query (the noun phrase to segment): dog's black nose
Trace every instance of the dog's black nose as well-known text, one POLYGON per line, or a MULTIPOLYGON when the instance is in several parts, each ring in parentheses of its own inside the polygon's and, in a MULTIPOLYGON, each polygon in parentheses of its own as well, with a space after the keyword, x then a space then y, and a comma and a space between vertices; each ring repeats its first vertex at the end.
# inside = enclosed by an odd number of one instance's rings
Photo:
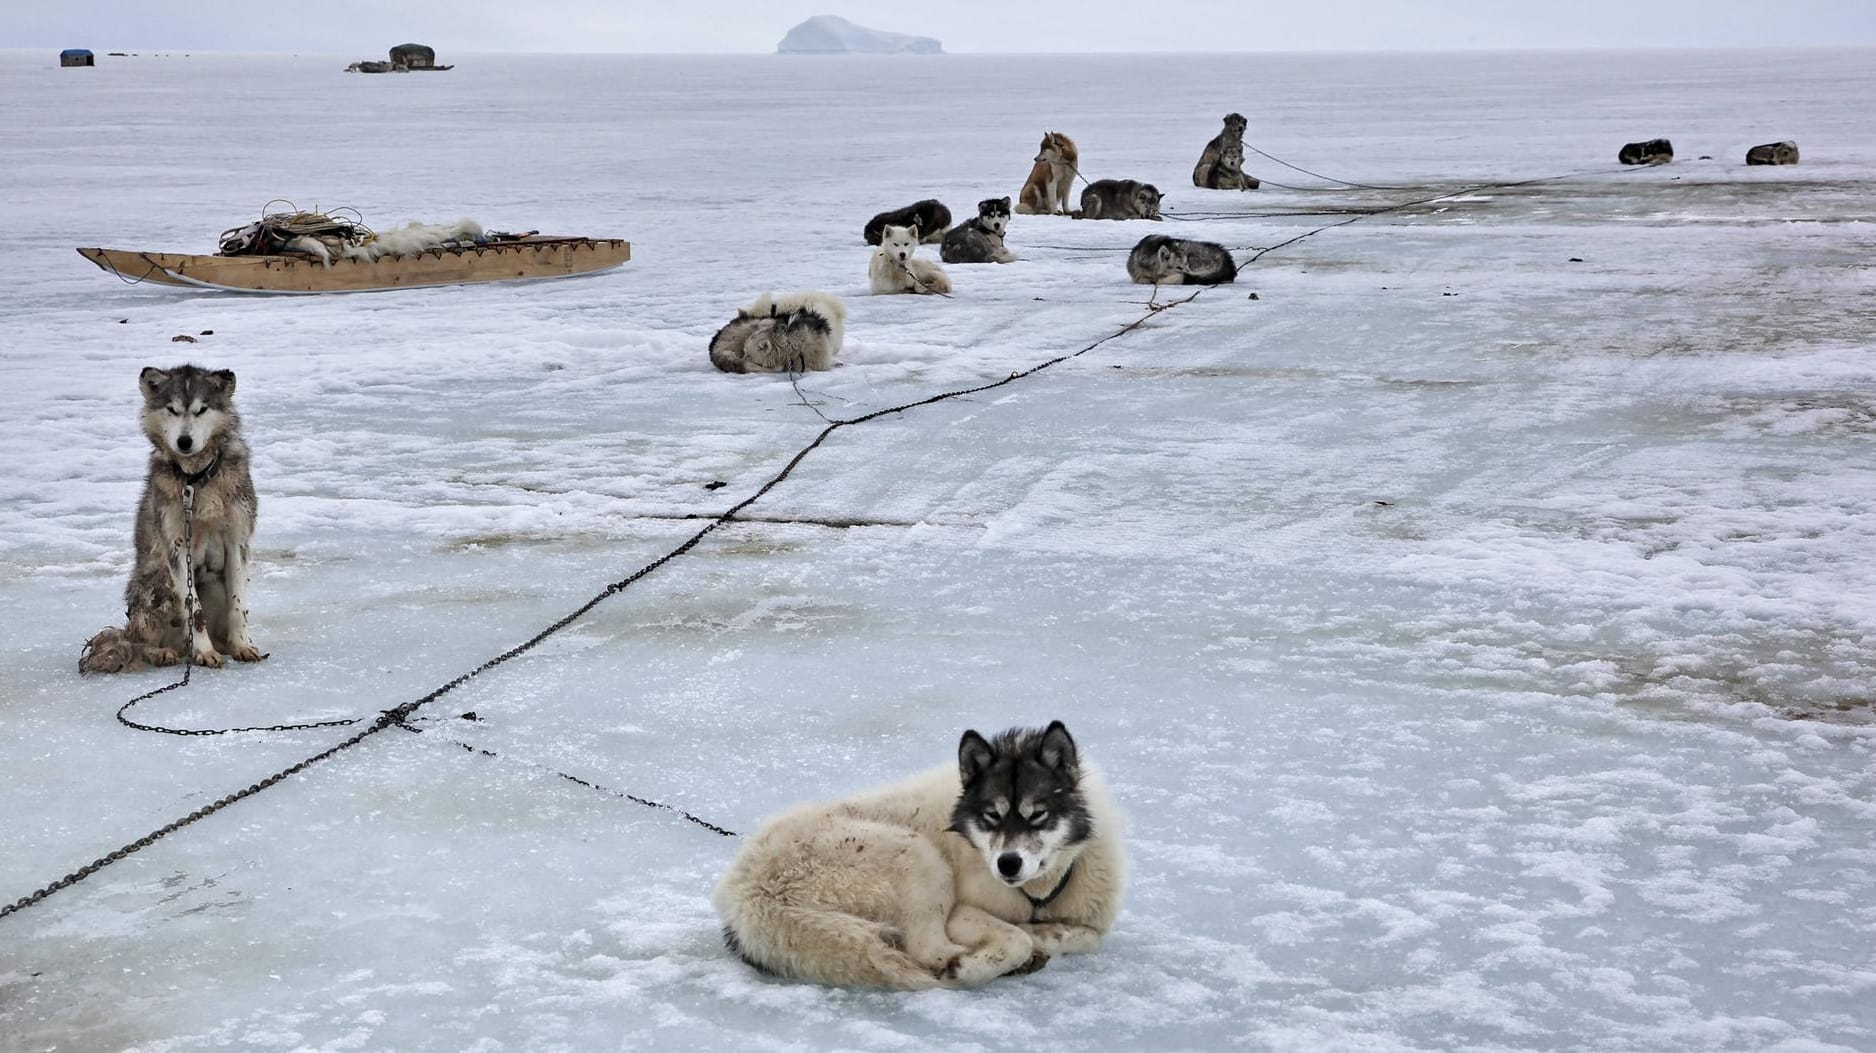
POLYGON ((1023 862, 1022 858, 1019 854, 1011 852, 1005 852, 998 857, 997 866, 999 873, 1006 878, 1012 878, 1019 874, 1022 868, 1023 862))
POLYGON ((181 452, 187 453, 193 445, 193 439, 189 434, 185 433, 179 435, 176 441, 177 447, 181 452))

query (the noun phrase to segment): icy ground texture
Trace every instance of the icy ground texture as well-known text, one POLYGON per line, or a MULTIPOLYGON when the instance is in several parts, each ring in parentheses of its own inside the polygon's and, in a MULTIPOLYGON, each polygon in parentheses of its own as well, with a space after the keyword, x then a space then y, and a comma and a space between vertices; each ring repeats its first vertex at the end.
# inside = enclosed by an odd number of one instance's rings
POLYGON ((834 15, 819 15, 810 18, 789 30, 777 47, 778 53, 818 54, 845 53, 894 54, 900 53, 937 54, 942 52, 941 42, 931 37, 916 36, 870 29, 834 15))
POLYGON ((867 297, 861 224, 872 212, 936 194, 957 213, 1017 189, 1043 130, 1074 135, 1088 176, 1154 180, 1175 212, 1337 209, 1459 194, 1297 242, 1122 340, 1014 386, 841 431, 751 513, 541 649, 423 710, 423 735, 391 731, 0 922, 0 1047, 12 1050, 1175 1050, 1876 1050, 1876 443, 1875 61, 1870 53, 870 60, 472 58, 440 77, 346 77, 333 57, 144 58, 60 71, 41 53, 0 62, 0 200, 6 201, 0 498, 0 896, 9 899, 345 735, 345 731, 181 740, 126 731, 111 710, 173 673, 79 681, 79 642, 117 617, 144 448, 134 424, 137 368, 189 359, 238 371, 263 503, 253 601, 266 664, 207 673, 144 711, 180 725, 221 726, 368 713, 413 698, 525 637, 753 491, 822 427, 782 378, 715 374, 703 344, 734 309, 768 287, 834 289, 852 305, 845 364, 803 384, 823 412, 848 415, 992 378, 1084 345, 1142 313, 1123 250, 1148 231, 1268 247, 1345 214, 1123 224, 1017 217, 1013 266, 951 267, 957 298, 867 297), (747 830, 783 803, 840 793, 949 758, 958 732, 1061 717, 1105 766, 1131 816, 1135 884, 1106 948, 982 990, 902 997, 769 982, 724 956, 706 896, 736 842, 531 768, 537 762, 747 830), (637 258, 619 273, 580 281, 309 300, 197 296, 121 285, 72 253, 75 244, 202 250, 277 195, 391 224, 418 217, 631 237, 637 258), (1228 108, 1250 116, 1252 143, 1325 172, 1414 191, 1224 193, 1186 187, 1190 166, 1228 108), (1618 172, 1621 142, 1669 134, 1682 162, 1618 172), (1745 169, 1748 145, 1796 139, 1802 167, 1745 169), (1559 182, 1458 194, 1468 182, 1569 174, 1559 182))

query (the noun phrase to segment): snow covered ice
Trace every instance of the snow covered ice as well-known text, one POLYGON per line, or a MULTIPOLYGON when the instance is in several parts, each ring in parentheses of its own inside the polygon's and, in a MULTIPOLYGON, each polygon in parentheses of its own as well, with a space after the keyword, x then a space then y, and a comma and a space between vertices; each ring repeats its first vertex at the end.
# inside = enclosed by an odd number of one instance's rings
MULTIPOLYGON (((6 200, 1 502, 0 899, 6 901, 349 735, 347 729, 195 739, 130 732, 111 713, 176 672, 79 680, 81 641, 118 618, 145 446, 135 424, 137 369, 186 361, 235 369, 262 502, 252 607, 265 664, 207 672, 136 711, 153 722, 207 728, 367 715, 417 697, 537 631, 753 492, 824 427, 783 377, 721 376, 704 359, 708 335, 764 289, 823 288, 850 298, 844 364, 801 385, 828 416, 849 416, 997 378, 1087 345, 1141 316, 1150 290, 1126 283, 1124 251, 1146 232, 1208 238, 1248 255, 1335 222, 1127 335, 1019 383, 839 431, 746 515, 540 647, 419 711, 419 735, 392 729, 0 921, 0 1050, 1081 1050, 1870 1050, 1876 1047, 1876 467, 1874 69, 1869 52, 852 59, 459 56, 446 76, 347 77, 335 56, 149 56, 60 71, 50 53, 0 55, 0 200, 6 200), (1065 718, 1131 815, 1132 890, 1105 948, 978 991, 897 996, 772 982, 726 956, 706 897, 736 842, 552 774, 559 770, 744 831, 787 802, 834 796, 950 758, 959 732, 1065 718), (390 225, 416 218, 631 238, 634 261, 594 279, 308 299, 194 295, 118 283, 71 252, 78 244, 200 252, 276 196, 390 225), (1020 186, 1042 131, 1074 136, 1086 176, 1151 180, 1191 222, 1103 223, 1017 216, 1011 266, 949 267, 957 298, 867 297, 861 223, 874 212, 936 195, 958 215, 1020 186), (1250 117, 1249 143, 1323 173, 1400 190, 1201 192, 1186 176, 1227 109, 1250 117), (1654 134, 1674 139, 1674 165, 1620 171, 1615 149, 1654 134), (1805 151, 1798 168, 1744 168, 1749 145, 1790 137, 1805 151), (1344 212, 1440 195, 1366 219, 1344 212)), ((1321 186, 1252 155, 1257 176, 1321 186)))

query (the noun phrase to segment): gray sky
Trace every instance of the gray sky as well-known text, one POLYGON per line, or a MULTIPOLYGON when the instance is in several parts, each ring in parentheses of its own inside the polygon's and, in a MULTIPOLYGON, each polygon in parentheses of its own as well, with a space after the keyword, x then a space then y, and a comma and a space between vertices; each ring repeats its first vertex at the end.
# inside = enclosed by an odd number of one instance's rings
POLYGON ((1876 45, 1876 0, 1068 0, 1046 3, 975 0, 698 0, 656 3, 616 0, 0 0, 0 47, 364 52, 412 39, 447 51, 769 52, 790 26, 815 13, 838 14, 874 28, 939 37, 952 52, 1207 51, 1876 45))

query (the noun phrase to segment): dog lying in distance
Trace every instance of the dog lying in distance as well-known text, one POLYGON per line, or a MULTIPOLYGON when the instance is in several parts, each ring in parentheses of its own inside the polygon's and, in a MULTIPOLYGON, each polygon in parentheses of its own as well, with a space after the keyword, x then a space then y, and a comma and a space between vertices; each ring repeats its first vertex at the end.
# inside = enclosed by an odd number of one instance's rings
POLYGON ((869 264, 869 278, 872 292, 876 294, 910 293, 933 294, 950 294, 951 284, 943 270, 936 262, 917 257, 916 250, 920 242, 919 228, 889 225, 882 229, 882 239, 869 264))
POLYGON ((977 216, 953 228, 945 235, 941 248, 941 259, 947 263, 1009 263, 1018 258, 1005 247, 1005 236, 1011 216, 1011 197, 1007 197, 979 201, 977 216))
POLYGON ((820 371, 830 369, 844 342, 845 305, 839 298, 825 293, 805 291, 785 294, 766 293, 715 334, 709 345, 709 360, 720 370, 731 373, 820 371))
POLYGON ((1193 173, 1193 183, 1201 188, 1247 190, 1259 188, 1260 180, 1243 172, 1244 156, 1243 134, 1248 123, 1240 113, 1230 113, 1225 116, 1223 130, 1207 144, 1193 173))
POLYGON ((241 421, 232 401, 237 381, 234 372, 185 365, 170 369, 144 368, 138 381, 143 398, 142 429, 152 448, 135 522, 133 565, 126 591, 127 626, 100 631, 85 644, 79 663, 81 673, 119 672, 174 664, 182 658, 201 666, 221 667, 224 653, 244 662, 265 659, 250 637, 246 596, 252 535, 259 506, 250 473, 250 451, 241 434, 241 421), (193 490, 193 514, 185 530, 183 499, 185 485, 193 490), (191 592, 196 600, 194 617, 188 609, 191 592))
POLYGON ((971 986, 1041 968, 1052 955, 1095 951, 1118 915, 1125 876, 1119 815, 1108 800, 1101 780, 1059 720, 1044 729, 1012 729, 989 739, 969 730, 960 739, 956 764, 831 803, 803 805, 772 819, 746 842, 712 897, 731 953, 766 973, 827 984, 909 990, 971 986))
POLYGON ((1075 218, 1123 220, 1137 219, 1158 220, 1162 218, 1160 208, 1162 195, 1153 185, 1131 180, 1102 179, 1095 181, 1084 188, 1081 198, 1082 209, 1074 214, 1075 218))
POLYGON ((1163 235, 1149 235, 1135 245, 1127 261, 1127 271, 1135 283, 1159 285, 1196 284, 1211 285, 1234 282, 1238 269, 1228 250, 1215 243, 1175 238, 1163 235))
POLYGON ((1049 132, 1044 135, 1031 171, 1019 193, 1015 211, 1024 214, 1068 214, 1070 196, 1078 169, 1078 149, 1070 138, 1060 132, 1049 132))
POLYGON ((921 231, 924 243, 936 243, 941 241, 952 222, 952 214, 946 206, 934 199, 926 199, 905 207, 876 215, 865 224, 863 235, 866 244, 876 246, 880 244, 883 229, 887 226, 917 227, 921 231))

